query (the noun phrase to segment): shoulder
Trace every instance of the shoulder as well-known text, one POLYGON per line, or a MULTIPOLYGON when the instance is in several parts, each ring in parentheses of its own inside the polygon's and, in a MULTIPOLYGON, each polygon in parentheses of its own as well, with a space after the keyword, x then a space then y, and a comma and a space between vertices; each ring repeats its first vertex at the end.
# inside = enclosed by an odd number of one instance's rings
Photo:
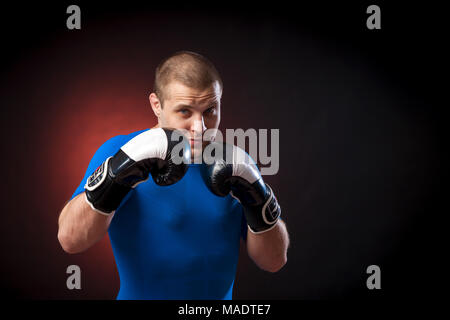
POLYGON ((113 155, 125 144, 139 134, 149 129, 145 129, 141 130, 127 134, 114 136, 105 141, 101 146, 97 148, 90 162, 95 166, 97 166, 102 162, 108 157, 113 155))
POLYGON ((105 141, 98 149, 98 151, 112 151, 117 150, 125 144, 136 136, 150 129, 144 129, 142 130, 137 131, 127 134, 114 136, 105 141))

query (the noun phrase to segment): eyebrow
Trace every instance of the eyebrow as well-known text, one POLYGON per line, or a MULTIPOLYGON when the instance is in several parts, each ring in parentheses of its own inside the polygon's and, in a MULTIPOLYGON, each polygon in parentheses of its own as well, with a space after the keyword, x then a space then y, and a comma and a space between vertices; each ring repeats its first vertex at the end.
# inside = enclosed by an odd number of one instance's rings
MULTIPOLYGON (((176 105, 172 108, 176 109, 187 108, 191 109, 195 109, 196 108, 192 106, 187 104, 185 104, 181 103, 176 105)), ((215 107, 217 106, 217 102, 215 101, 210 104, 209 104, 207 109, 212 108, 210 107, 215 107)))
POLYGON ((174 106, 175 109, 188 108, 192 109, 195 108, 190 105, 185 104, 181 103, 182 104, 178 104, 174 106))

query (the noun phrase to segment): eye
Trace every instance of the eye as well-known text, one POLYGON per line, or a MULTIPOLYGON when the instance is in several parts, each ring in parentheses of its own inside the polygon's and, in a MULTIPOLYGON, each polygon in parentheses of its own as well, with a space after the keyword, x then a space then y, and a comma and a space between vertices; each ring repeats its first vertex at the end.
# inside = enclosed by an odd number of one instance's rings
POLYGON ((191 112, 187 109, 179 109, 181 110, 177 111, 183 115, 189 115, 189 112, 191 112))
POLYGON ((213 114, 215 111, 216 107, 214 106, 212 107, 211 107, 204 112, 208 114, 213 114))

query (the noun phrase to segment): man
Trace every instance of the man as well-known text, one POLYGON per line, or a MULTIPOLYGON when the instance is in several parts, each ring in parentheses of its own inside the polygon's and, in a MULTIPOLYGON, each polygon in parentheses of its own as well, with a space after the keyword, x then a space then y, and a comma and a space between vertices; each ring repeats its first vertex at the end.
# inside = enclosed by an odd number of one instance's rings
MULTIPOLYGON (((69 253, 79 253, 91 247, 108 232, 119 272, 121 284, 117 299, 231 299, 240 245, 245 246, 250 257, 263 271, 276 272, 284 266, 287 260, 288 236, 284 222, 279 219, 280 209, 273 192, 263 181, 254 165, 217 162, 210 164, 173 164, 169 155, 173 150, 172 136, 175 132, 167 128, 186 130, 190 143, 192 159, 201 157, 203 148, 212 142, 202 140, 203 132, 217 129, 220 122, 222 81, 215 67, 202 55, 184 51, 175 54, 161 62, 156 71, 154 92, 150 94, 149 101, 159 123, 153 128, 115 137, 104 143, 95 153, 80 184, 60 214, 58 238, 63 249, 69 253), (235 176, 238 167, 241 177, 235 176)), ((214 134, 210 135, 209 140, 214 140, 214 134)))

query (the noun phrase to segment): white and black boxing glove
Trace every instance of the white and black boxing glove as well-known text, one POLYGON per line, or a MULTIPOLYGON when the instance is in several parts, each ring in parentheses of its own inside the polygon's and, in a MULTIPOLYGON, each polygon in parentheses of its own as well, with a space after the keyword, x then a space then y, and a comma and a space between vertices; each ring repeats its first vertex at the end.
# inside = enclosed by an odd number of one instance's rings
POLYGON ((180 180, 186 173, 191 156, 191 150, 188 140, 178 131, 165 128, 159 128, 146 131, 136 136, 121 147, 117 153, 104 161, 87 180, 85 187, 86 200, 96 212, 108 215, 114 212, 131 189, 136 187, 140 183, 145 182, 151 174, 156 184, 166 186, 173 184, 180 180), (173 152, 176 145, 179 152, 173 152))
POLYGON ((202 174, 206 184, 213 193, 219 196, 225 196, 230 194, 242 204, 249 229, 253 233, 257 234, 266 232, 274 228, 281 214, 281 210, 277 200, 272 190, 268 184, 264 183, 259 170, 253 159, 243 150, 239 147, 221 142, 212 142, 205 148, 203 156, 204 164, 202 168, 202 174))

